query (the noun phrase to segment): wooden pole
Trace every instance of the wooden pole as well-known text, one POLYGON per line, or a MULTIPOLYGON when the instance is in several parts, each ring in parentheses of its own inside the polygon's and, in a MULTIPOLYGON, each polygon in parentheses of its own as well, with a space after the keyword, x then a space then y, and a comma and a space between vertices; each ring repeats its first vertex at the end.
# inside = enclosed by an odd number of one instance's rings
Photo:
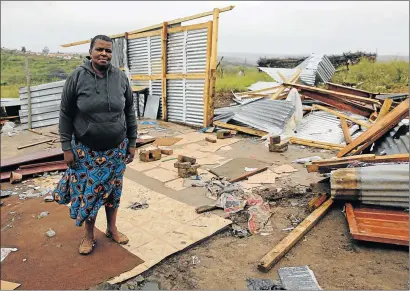
POLYGON ((212 35, 213 22, 209 20, 208 25, 207 43, 206 62, 205 76, 204 98, 204 117, 203 124, 204 128, 209 126, 211 122, 209 118, 209 112, 210 108, 209 107, 210 85, 211 71, 210 73, 211 64, 212 42, 212 35))
POLYGON ((387 99, 385 99, 383 104, 381 108, 378 116, 377 117, 376 122, 380 121, 389 111, 393 102, 393 100, 389 98, 387 99))
POLYGON ((26 79, 27 81, 27 92, 28 100, 27 98, 28 110, 28 129, 32 129, 31 116, 31 94, 30 87, 31 81, 29 69, 28 57, 26 57, 25 60, 26 79))
POLYGON ((352 142, 352 138, 351 138, 348 126, 345 118, 344 117, 340 117, 340 120, 342 129, 345 139, 347 145, 351 143, 352 142))
POLYGON ((162 33, 162 119, 167 122, 167 80, 166 76, 167 70, 167 37, 168 33, 167 30, 168 26, 167 22, 163 22, 162 33))
POLYGON ((209 94, 207 119, 210 122, 211 119, 213 119, 214 111, 214 100, 216 96, 216 92, 215 88, 216 82, 216 76, 217 56, 218 34, 219 21, 219 17, 220 9, 215 8, 213 12, 213 18, 212 37, 211 60, 210 58, 211 74, 210 87, 209 94))

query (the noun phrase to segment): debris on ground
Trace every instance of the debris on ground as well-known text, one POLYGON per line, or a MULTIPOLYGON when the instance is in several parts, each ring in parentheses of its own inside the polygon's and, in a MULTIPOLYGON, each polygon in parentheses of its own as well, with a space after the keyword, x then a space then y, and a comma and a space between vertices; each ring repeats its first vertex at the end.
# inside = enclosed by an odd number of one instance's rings
POLYGON ((16 248, 1 248, 1 262, 3 262, 3 261, 11 252, 15 252, 19 250, 16 248))
POLYGON ((144 201, 145 202, 134 202, 129 206, 127 207, 133 210, 136 210, 145 209, 149 207, 148 203, 144 201))
POLYGON ((37 217, 37 219, 40 219, 49 215, 49 212, 47 211, 43 212, 41 212, 37 217))
POLYGON ((247 237, 251 235, 249 231, 245 228, 242 228, 241 226, 234 224, 232 226, 232 234, 234 237, 243 238, 247 237))
POLYGON ((49 238, 51 238, 55 236, 56 235, 55 231, 54 231, 50 229, 50 230, 47 231, 46 234, 49 238))
POLYGON ((282 285, 280 282, 274 280, 266 279, 258 279, 250 278, 246 280, 247 282, 247 286, 248 290, 286 290, 282 285))
POLYGON ((278 271, 279 276, 284 288, 287 290, 322 290, 317 281, 312 270, 307 266, 302 266, 300 267, 288 267, 280 268, 278 271))

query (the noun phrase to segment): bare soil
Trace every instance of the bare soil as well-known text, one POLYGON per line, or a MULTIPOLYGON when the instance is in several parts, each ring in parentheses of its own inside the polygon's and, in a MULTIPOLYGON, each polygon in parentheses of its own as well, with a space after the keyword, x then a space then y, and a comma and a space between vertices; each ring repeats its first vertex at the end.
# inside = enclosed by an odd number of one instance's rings
POLYGON ((214 100, 214 108, 220 108, 229 106, 233 103, 236 103, 232 100, 233 96, 232 93, 226 92, 228 93, 217 93, 216 97, 214 100))

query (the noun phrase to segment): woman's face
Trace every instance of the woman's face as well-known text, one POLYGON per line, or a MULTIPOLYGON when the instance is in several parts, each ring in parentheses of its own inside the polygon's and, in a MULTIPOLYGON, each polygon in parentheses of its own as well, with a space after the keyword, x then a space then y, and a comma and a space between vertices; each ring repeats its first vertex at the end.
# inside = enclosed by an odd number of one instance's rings
POLYGON ((91 58, 93 63, 99 66, 104 67, 108 66, 112 58, 112 43, 103 40, 97 39, 94 44, 93 48, 90 52, 90 56, 91 58))

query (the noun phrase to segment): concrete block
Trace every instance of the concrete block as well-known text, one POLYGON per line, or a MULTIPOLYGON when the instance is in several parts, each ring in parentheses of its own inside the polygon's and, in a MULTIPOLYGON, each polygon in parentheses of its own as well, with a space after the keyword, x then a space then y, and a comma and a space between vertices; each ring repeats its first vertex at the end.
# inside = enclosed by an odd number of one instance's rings
POLYGON ((222 129, 223 130, 218 130, 217 133, 217 139, 223 139, 227 138, 232 137, 231 132, 232 131, 228 130, 222 129))
POLYGON ((167 155, 171 155, 173 154, 173 150, 169 148, 162 148, 161 151, 161 153, 167 155))
POLYGON ((161 159, 161 150, 158 148, 154 149, 144 149, 139 152, 140 161, 145 162, 149 162, 156 161, 161 159))
POLYGON ((189 157, 181 155, 179 155, 178 158, 178 162, 185 163, 183 162, 188 162, 192 164, 193 166, 196 162, 196 158, 189 157))
POLYGON ((212 143, 216 143, 217 141, 215 138, 211 137, 206 137, 205 140, 212 143))
POLYGON ((269 144, 269 151, 272 152, 284 152, 288 150, 288 148, 289 142, 283 142, 285 143, 273 144, 269 144))
POLYGON ((281 143, 281 139, 280 136, 271 136, 270 139, 270 144, 279 144, 281 143))

